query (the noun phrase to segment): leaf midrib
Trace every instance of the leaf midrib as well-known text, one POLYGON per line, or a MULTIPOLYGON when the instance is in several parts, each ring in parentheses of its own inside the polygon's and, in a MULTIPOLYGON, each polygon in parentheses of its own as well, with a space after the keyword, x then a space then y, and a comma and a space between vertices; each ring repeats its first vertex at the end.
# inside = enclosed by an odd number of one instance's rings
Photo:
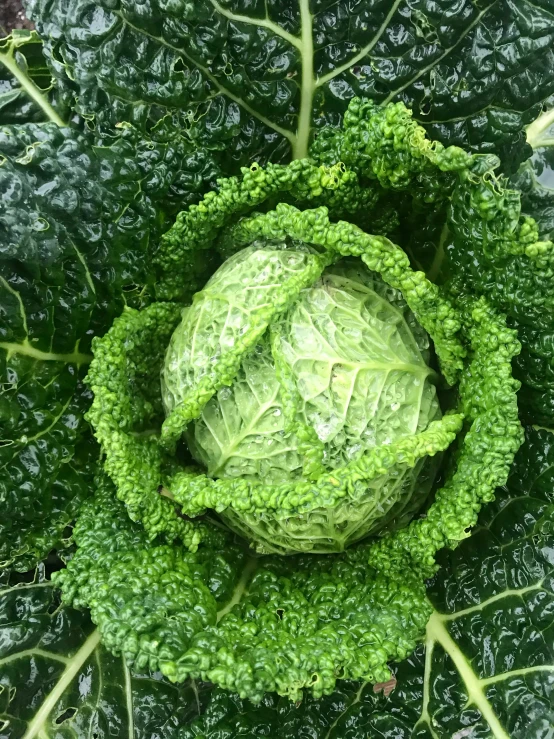
POLYGON ((43 112, 50 121, 61 127, 67 126, 66 124, 54 109, 47 98, 33 80, 20 69, 15 59, 14 55, 15 45, 9 44, 6 51, 0 51, 0 64, 3 64, 10 74, 14 77, 30 100, 32 100, 43 112))
POLYGON ((64 671, 59 679, 42 704, 40 708, 28 726, 26 732, 21 739, 35 739, 43 729, 46 722, 52 711, 81 668, 100 643, 100 632, 96 628, 88 637, 77 652, 70 658, 64 671))
MULTIPOLYGON (((301 20, 300 27, 300 36, 295 36, 268 18, 257 19, 234 13, 222 7, 217 0, 210 0, 214 9, 229 20, 265 28, 289 43, 299 52, 302 72, 297 128, 296 133, 278 124, 254 108, 238 95, 234 94, 227 88, 203 65, 182 49, 132 23, 118 11, 111 11, 125 25, 140 35, 148 37, 186 59, 191 64, 202 72, 218 91, 241 106, 252 116, 288 140, 291 146, 293 159, 305 158, 308 154, 312 123, 313 98, 316 90, 349 69, 368 55, 379 41, 400 5, 401 0, 394 0, 385 18, 369 42, 344 64, 337 67, 330 72, 318 78, 314 73, 313 18, 309 6, 309 0, 298 0, 301 20)), ((391 92, 380 105, 385 105, 417 81, 434 66, 450 55, 490 9, 492 5, 483 9, 466 28, 461 31, 452 45, 448 47, 435 59, 398 88, 391 92)))

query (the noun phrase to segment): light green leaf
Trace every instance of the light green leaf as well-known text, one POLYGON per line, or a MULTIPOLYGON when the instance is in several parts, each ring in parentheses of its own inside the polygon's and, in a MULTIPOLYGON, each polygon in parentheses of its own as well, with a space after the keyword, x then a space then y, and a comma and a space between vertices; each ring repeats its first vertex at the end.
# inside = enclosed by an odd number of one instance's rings
POLYGON ((364 683, 342 682, 334 693, 317 701, 308 696, 298 706, 269 695, 256 710, 237 697, 215 689, 203 715, 181 730, 180 739, 242 738, 308 736, 318 739, 357 739, 364 737, 411 739, 550 739, 554 721, 554 435, 547 431, 529 428, 506 487, 499 489, 496 501, 485 508, 475 533, 454 551, 442 553, 442 568, 429 586, 428 595, 435 609, 428 625, 425 645, 394 669, 394 682, 376 687, 364 683))

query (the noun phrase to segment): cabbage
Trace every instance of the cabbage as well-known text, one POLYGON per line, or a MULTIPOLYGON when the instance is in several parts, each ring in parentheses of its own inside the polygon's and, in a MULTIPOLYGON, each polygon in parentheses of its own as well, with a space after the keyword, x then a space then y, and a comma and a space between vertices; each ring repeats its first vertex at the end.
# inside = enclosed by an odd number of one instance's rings
MULTIPOLYGON (((344 260, 327 268, 316 283, 300 292, 297 300, 264 332, 251 352, 247 353, 231 386, 222 387, 207 403, 198 419, 189 424, 184 435, 193 457, 213 478, 245 478, 273 484, 315 479, 323 472, 343 467, 374 447, 388 444, 422 431, 441 415, 429 361, 429 339, 400 294, 357 261, 344 260)), ((310 249, 280 243, 256 244, 237 253, 220 267, 184 313, 168 347, 162 378, 163 403, 168 415, 225 351, 235 346, 287 281, 305 269, 311 257, 310 249)), ((229 507, 219 513, 228 525, 256 543, 261 551, 303 551, 322 552, 341 551, 351 543, 391 525, 404 525, 429 492, 435 466, 424 457, 413 467, 398 463, 384 474, 361 486, 336 507, 315 506, 303 514, 282 510, 243 513, 229 507)))

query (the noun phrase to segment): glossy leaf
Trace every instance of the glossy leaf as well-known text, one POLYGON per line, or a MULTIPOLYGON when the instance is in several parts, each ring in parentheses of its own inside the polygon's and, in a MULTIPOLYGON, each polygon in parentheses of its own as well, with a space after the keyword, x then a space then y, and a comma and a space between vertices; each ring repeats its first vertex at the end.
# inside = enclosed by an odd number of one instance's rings
POLYGON ((13 30, 8 37, 0 40, 0 124, 35 122, 51 120, 61 124, 67 115, 68 101, 64 99, 63 88, 56 86, 42 52, 42 43, 35 31, 13 30))
MULTIPOLYGON (((0 526, 0 562, 27 569, 54 547, 64 546, 65 528, 73 521, 81 501, 90 494, 98 450, 83 416, 92 397, 82 381, 90 358, 90 342, 94 335, 105 331, 126 304, 142 305, 147 301, 150 263, 145 257, 176 203, 193 202, 208 185, 216 171, 210 158, 192 148, 178 135, 155 141, 139 138, 131 128, 122 129, 120 137, 102 140, 94 147, 78 132, 49 122, 0 128, 0 313, 0 367, 2 390, 0 401, 0 499, 3 511, 0 526)), ((202 271, 210 262, 201 260, 197 271, 202 271)))
MULTIPOLYGON (((174 214, 242 165, 302 156, 323 124, 337 125, 353 95, 406 101, 434 139, 500 155, 508 172, 534 151, 512 180, 523 191, 523 211, 537 219, 542 239, 554 236, 552 132, 554 15, 551 0, 360 0, 349 2, 262 0, 28 0, 44 39, 49 69, 42 62, 37 34, 17 31, 0 44, 0 222, 0 562, 23 571, 56 547, 68 558, 71 523, 94 485, 98 451, 83 416, 92 398, 84 383, 92 336, 103 334, 126 304, 142 307, 152 295, 151 253, 174 214), (56 125, 85 117, 86 135, 56 125)), ((187 683, 174 687, 156 675, 135 675, 98 645, 98 636, 85 613, 62 607, 41 566, 33 577, 3 574, 0 583, 0 739, 109 736, 229 739, 237 737, 344 739, 363 737, 551 739, 554 722, 554 497, 554 446, 549 431, 529 429, 508 484, 482 514, 479 528, 453 552, 442 554, 442 568, 427 591, 434 610, 427 631, 427 644, 394 668, 396 685, 391 694, 367 684, 342 682, 332 695, 296 704, 269 694, 258 709, 223 690, 187 683)), ((451 276, 453 263, 466 281, 508 313, 524 347, 514 369, 524 383, 519 406, 526 418, 552 426, 554 419, 552 264, 533 272, 519 255, 491 267, 485 260, 448 260, 454 246, 442 204, 424 219, 400 198, 392 204, 401 216, 401 243, 435 283, 451 276)), ((251 615, 239 561, 212 555, 206 566, 212 596, 251 615)), ((103 563, 115 584, 110 594, 116 604, 145 577, 146 586, 127 600, 141 610, 141 597, 157 592, 146 578, 163 562, 154 556, 151 570, 103 563)), ((208 252, 187 262, 187 285, 201 284, 213 268, 208 252)), ((153 609, 170 638, 177 634, 165 611, 164 584, 156 583, 162 595, 153 609)), ((386 233, 394 231, 396 212, 382 201, 386 233)), ((83 569, 83 581, 89 586, 91 569, 83 569)))
POLYGON ((358 94, 382 102, 400 99, 412 108, 434 138, 471 149, 499 152, 507 163, 517 163, 528 154, 522 129, 537 114, 541 101, 554 91, 552 43, 554 32, 550 3, 495 1, 371 0, 334 4, 319 0, 301 0, 297 2, 249 0, 151 0, 139 4, 125 0, 29 0, 27 9, 44 39, 52 70, 62 86, 72 86, 78 112, 102 125, 124 119, 147 128, 169 112, 200 141, 223 151, 229 144, 227 172, 233 163, 306 156, 312 133, 325 124, 337 125, 350 99, 358 94))
MULTIPOLYGON (((260 338, 253 352, 245 356, 234 380, 212 397, 187 433, 188 448, 212 478, 249 479, 271 484, 319 478, 325 471, 338 470, 380 444, 390 444, 424 430, 441 415, 431 371, 425 360, 430 341, 399 293, 356 262, 326 269, 319 280, 298 295, 286 313, 260 338)), ((168 345, 163 374, 165 410, 171 410, 212 367, 212 358, 237 345, 249 327, 316 258, 308 252, 293 252, 284 239, 275 249, 248 247, 227 260, 215 273, 184 314, 168 345)), ((353 542, 381 529, 393 519, 397 527, 409 520, 428 494, 437 465, 427 457, 407 466, 404 461, 389 468, 334 506, 329 501, 299 511, 292 507, 260 515, 217 509, 227 524, 255 541, 259 551, 316 552, 342 551, 353 542)))
POLYGON ((277 739, 295 736, 322 739, 357 739, 365 736, 401 739, 459 739, 463 737, 497 739, 548 739, 554 724, 554 491, 554 435, 546 430, 527 429, 526 442, 519 453, 506 488, 499 489, 496 501, 485 508, 475 533, 455 550, 444 554, 441 571, 429 585, 428 594, 435 609, 427 629, 426 644, 395 668, 396 685, 388 697, 382 687, 344 681, 333 694, 317 701, 307 696, 299 706, 269 695, 258 709, 220 689, 214 691, 203 715, 181 730, 180 739, 224 739, 267 737, 277 739))
POLYGON ((174 686, 155 674, 132 674, 120 658, 115 658, 99 645, 99 635, 85 613, 60 606, 58 595, 41 566, 32 578, 11 577, 3 576, 0 582, 0 628, 3 636, 0 645, 0 738, 5 739, 41 739, 45 737, 60 739, 103 739, 114 736, 147 739, 158 736, 171 739, 177 736, 179 726, 197 716, 199 708, 198 690, 194 684, 174 686))
MULTIPOLYGON (((514 371, 524 385, 520 394, 522 413, 528 418, 554 429, 554 360, 551 355, 554 344, 554 314, 549 306, 541 311, 540 318, 521 325, 518 330, 522 343, 522 354, 515 360, 514 371)), ((545 104, 543 113, 528 127, 527 136, 533 148, 533 156, 522 165, 512 180, 514 185, 522 190, 522 207, 525 213, 535 218, 542 238, 554 240, 554 95, 545 104)), ((530 288, 536 292, 542 288, 550 297, 554 292, 553 268, 551 268, 548 281, 543 285, 531 284, 530 288)), ((529 286, 524 284, 524 289, 529 290, 529 286)))

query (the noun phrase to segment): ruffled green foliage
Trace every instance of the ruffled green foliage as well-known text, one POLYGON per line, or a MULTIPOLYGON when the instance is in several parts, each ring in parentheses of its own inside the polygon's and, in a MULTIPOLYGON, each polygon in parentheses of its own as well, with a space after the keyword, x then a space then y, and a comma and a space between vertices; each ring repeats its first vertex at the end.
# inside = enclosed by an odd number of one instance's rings
MULTIPOLYGON (((448 198, 450 202, 448 224, 454 235, 452 258, 455 264, 462 259, 469 261, 468 242, 480 248, 471 254, 478 260, 472 265, 472 275, 477 287, 483 287, 490 278, 482 272, 484 267, 503 267, 507 257, 527 257, 528 269, 540 273, 551 264, 553 246, 550 241, 539 242, 538 227, 533 219, 521 216, 520 193, 507 188, 507 182, 493 173, 500 163, 496 156, 476 154, 472 155, 455 146, 445 147, 437 141, 428 141, 424 129, 413 120, 412 113, 401 102, 381 108, 371 101, 354 99, 344 117, 343 130, 325 129, 311 148, 311 154, 316 160, 326 164, 341 161, 360 176, 377 180, 382 189, 396 191, 409 190, 415 201, 434 203, 448 198)), ((491 296, 498 303, 504 294, 504 302, 508 304, 510 292, 497 285, 491 296)), ((535 298, 543 304, 546 297, 541 293, 535 298)))
MULTIPOLYGON (((458 278, 473 294, 484 294, 493 305, 509 316, 511 324, 516 327, 523 349, 515 364, 517 377, 524 385, 522 396, 525 416, 550 425, 553 417, 554 385, 550 363, 554 308, 554 248, 551 241, 551 191, 537 182, 532 163, 526 163, 513 181, 518 189, 510 189, 510 183, 495 172, 500 162, 496 156, 476 154, 470 156, 458 148, 426 140, 423 129, 412 119, 412 113, 400 103, 382 109, 370 101, 353 100, 345 116, 344 133, 331 128, 323 131, 312 147, 311 154, 325 164, 341 159, 362 178, 378 181, 380 186, 388 191, 398 210, 414 211, 403 224, 402 243, 406 242, 415 261, 424 260, 431 240, 432 256, 428 261, 428 276, 436 281, 442 268, 458 278), (422 212, 426 213, 425 227, 421 226, 422 212)), ((549 162, 543 158, 536 165, 542 172, 549 162)), ((542 142, 539 136, 533 143, 540 152, 542 142)), ((546 130, 551 113, 544 113, 546 130)), ((541 131, 540 118, 532 125, 541 131)))
MULTIPOLYGON (((325 207, 302 211, 284 202, 268 212, 235 219, 271 192, 290 191, 324 194, 323 181, 340 192, 341 181, 353 182, 345 163, 316 167, 308 162, 293 163, 290 176, 283 167, 246 169, 244 181, 235 178, 220 182, 220 190, 182 214, 165 238, 157 263, 175 273, 197 249, 215 245, 222 228, 224 253, 254 244, 285 242, 298 251, 297 268, 281 278, 267 302, 255 307, 236 340, 218 348, 208 337, 203 348, 212 358, 186 373, 181 395, 168 372, 178 352, 190 350, 189 342, 177 332, 164 373, 169 414, 161 427, 159 376, 162 351, 176 323, 177 308, 159 303, 142 312, 126 312, 103 339, 97 340, 90 376, 95 381, 95 399, 91 416, 106 453, 106 468, 134 517, 144 521, 144 545, 123 544, 127 554, 104 566, 102 536, 85 532, 108 515, 107 529, 133 527, 105 493, 96 499, 77 534, 78 552, 61 578, 66 599, 91 607, 92 615, 114 649, 175 679, 202 677, 258 701, 267 690, 295 697, 307 686, 318 696, 331 690, 337 675, 381 680, 386 678, 385 663, 409 652, 427 612, 423 581, 436 571, 436 552, 466 538, 482 504, 493 499, 495 488, 503 483, 522 438, 516 403, 517 382, 512 378, 510 361, 520 348, 515 333, 485 299, 469 296, 458 281, 447 292, 410 268, 408 257, 386 237, 370 235, 346 221, 332 222, 325 207), (283 329, 279 322, 306 287, 318 279, 327 264, 343 257, 356 257, 401 293, 417 320, 432 336, 443 376, 454 383, 459 375, 457 412, 385 447, 375 447, 351 463, 330 472, 319 468, 317 445, 307 463, 308 479, 273 485, 263 480, 211 478, 188 465, 175 445, 186 428, 219 390, 233 383, 244 358, 250 355, 269 326, 270 352, 283 329), (221 604, 224 617, 218 622, 206 578, 201 588, 187 567, 213 559, 213 545, 222 558, 230 545, 222 543, 209 520, 182 521, 176 505, 189 517, 211 508, 239 521, 243 515, 304 513, 323 501, 326 511, 349 495, 359 496, 367 483, 399 463, 413 467, 418 459, 448 447, 465 418, 465 427, 447 480, 424 517, 367 545, 358 545, 339 557, 262 559, 252 582, 250 567, 236 585, 235 595, 221 604), (251 599, 270 561, 284 569, 287 581, 313 606, 302 579, 303 561, 312 576, 319 561, 332 582, 352 582, 342 563, 358 563, 360 574, 334 627, 316 622, 296 599, 289 618, 283 617, 281 586, 268 587, 260 601, 251 599), (170 633, 155 607, 143 607, 153 587, 149 572, 177 599, 166 607, 186 624, 170 633), (164 531, 170 544, 177 534, 198 554, 178 555, 158 538, 164 531), (129 611, 122 617, 124 600, 114 601, 136 574, 129 611), (363 630, 340 626, 363 611, 363 630), (189 614, 192 591, 199 607, 189 614), (92 568, 99 579, 89 586, 92 568), (112 575, 113 586, 99 585, 112 575), (171 647, 171 634, 179 634, 171 647)), ((471 158, 452 150, 445 161, 454 163, 458 178, 471 158)), ((422 177, 430 176, 415 149, 405 160, 422 177)), ((290 378, 280 365, 276 369, 286 393, 290 391, 290 378)), ((202 305, 202 293, 184 317, 202 305)), ((225 294, 214 278, 214 297, 225 294)), ((428 148, 415 134, 408 138, 428 148)))
MULTIPOLYGON (((147 141, 131 128, 122 128, 117 137, 105 137, 96 146, 75 130, 48 123, 0 127, 0 465, 3 469, 0 485, 0 563, 27 570, 54 548, 65 549, 71 524, 83 499, 91 495, 99 451, 84 416, 91 402, 91 392, 83 383, 90 355, 91 337, 105 332, 126 304, 141 306, 146 302, 153 277, 146 254, 156 241, 165 220, 184 199, 197 200, 215 175, 213 161, 201 151, 194 151, 178 132, 147 141)), ((203 258, 189 274, 191 281, 208 266, 203 258)))
POLYGON ((493 501, 495 488, 505 482, 514 456, 522 442, 523 436, 518 417, 516 394, 520 384, 512 377, 511 362, 520 349, 516 332, 506 327, 504 318, 498 316, 483 298, 476 300, 463 294, 459 299, 466 335, 470 344, 469 362, 462 375, 460 383, 461 411, 471 424, 464 438, 462 447, 457 458, 457 469, 436 496, 435 501, 424 518, 412 522, 410 526, 377 543, 370 559, 371 563, 387 572, 394 571, 402 572, 405 567, 417 567, 428 576, 434 572, 436 552, 444 546, 453 546, 468 536, 470 529, 476 522, 478 513, 483 503, 493 501))
POLYGON ((342 161, 350 168, 366 177, 376 179, 383 189, 403 190, 410 186, 412 195, 428 203, 443 199, 448 196, 448 182, 451 190, 454 178, 437 173, 456 173, 467 169, 472 161, 472 156, 457 146, 444 147, 440 142, 428 140, 423 128, 412 118, 412 113, 400 102, 383 107, 377 106, 372 100, 354 99, 345 114, 342 131, 332 128, 324 129, 312 146, 310 153, 318 161, 329 163, 342 161))
POLYGON ((242 169, 242 176, 218 181, 218 192, 211 191, 198 206, 194 205, 178 214, 176 222, 164 236, 162 245, 156 256, 161 272, 161 278, 157 286, 157 295, 162 298, 174 299, 182 297, 182 284, 179 271, 188 269, 191 259, 196 260, 198 252, 205 253, 212 245, 223 225, 233 216, 237 216, 273 197, 291 196, 294 200, 308 202, 321 197, 326 199, 329 192, 338 191, 334 198, 336 206, 343 207, 344 202, 350 202, 352 209, 356 211, 367 203, 367 197, 363 197, 357 176, 339 164, 328 167, 318 167, 308 160, 296 160, 286 166, 270 164, 262 169, 257 163, 242 169))
POLYGON ((143 528, 130 521, 123 505, 115 500, 112 484, 103 478, 94 499, 84 505, 74 535, 78 548, 67 569, 54 576, 63 589, 65 602, 88 607, 107 647, 121 654, 138 669, 159 670, 172 680, 181 681, 189 676, 210 681, 258 702, 266 692, 277 692, 297 700, 308 686, 316 697, 332 690, 339 674, 379 681, 389 679, 388 659, 402 660, 414 647, 430 613, 423 582, 408 574, 392 579, 370 569, 367 564, 367 547, 361 546, 337 557, 313 556, 254 559, 227 534, 216 533, 193 554, 180 547, 149 540, 143 528))
POLYGON ((482 499, 492 499, 495 485, 504 478, 521 436, 515 413, 515 390, 508 366, 510 355, 517 350, 513 336, 481 301, 467 304, 462 315, 471 321, 471 363, 467 371, 464 409, 473 423, 463 442, 456 472, 424 519, 377 543, 355 547, 341 557, 280 558, 245 561, 246 553, 207 526, 209 532, 196 554, 150 540, 143 528, 130 522, 123 507, 114 501, 111 485, 104 480, 94 502, 87 504, 76 529, 77 554, 59 577, 66 601, 88 607, 111 649, 122 653, 139 668, 159 669, 172 679, 183 680, 188 676, 204 678, 258 701, 267 690, 297 698, 303 687, 310 687, 316 696, 331 690, 338 674, 378 681, 387 680, 387 660, 402 659, 412 648, 428 616, 423 576, 435 570, 433 554, 442 546, 465 537, 482 499), (213 584, 201 567, 216 567, 213 584), (340 621, 346 619, 348 638, 340 621), (241 574, 238 561, 246 567, 241 574), (488 422, 490 431, 482 436, 488 422))
POLYGON ((549 2, 494 0, 435 0, 431 2, 362 0, 336 4, 282 0, 218 2, 214 0, 151 0, 139 3, 117 0, 28 0, 27 8, 45 42, 45 53, 59 87, 70 89, 76 110, 97 126, 112 126, 124 119, 147 131, 169 113, 178 129, 187 130, 199 146, 220 150, 226 174, 235 174, 239 166, 255 161, 265 163, 305 157, 310 140, 324 125, 338 126, 351 98, 361 95, 382 104, 401 99, 433 138, 468 149, 499 153, 512 166, 528 156, 523 127, 538 114, 541 101, 553 92, 551 72, 554 33, 549 2))
POLYGON ((161 483, 161 469, 164 455, 155 432, 161 421, 162 413, 159 377, 165 348, 179 315, 179 305, 155 303, 141 312, 127 308, 104 338, 92 341, 95 357, 86 379, 94 394, 94 401, 86 417, 94 426, 96 438, 102 445, 106 457, 104 468, 116 484, 119 497, 127 503, 129 515, 135 520, 140 520, 151 539, 163 530, 170 539, 180 537, 187 546, 194 549, 199 542, 199 533, 187 522, 177 517, 170 502, 158 494, 158 487, 161 483))
MULTIPOLYGON (((37 578, 5 572, 0 575, 0 732, 31 738, 44 735, 173 734, 194 715, 206 713, 183 736, 373 736, 474 735, 536 739, 551 731, 552 443, 548 431, 531 428, 506 488, 501 486, 521 437, 514 397, 520 379, 520 417, 551 426, 554 418, 553 309, 553 124, 551 107, 554 27, 549 2, 374 0, 338 3, 234 0, 28 0, 44 45, 35 33, 14 32, 0 43, 0 360, 0 564, 26 570, 54 548, 71 564, 60 577, 67 600, 90 609, 100 629, 92 630, 88 617, 60 604, 44 573, 61 565, 52 555, 37 578), (435 340, 423 363, 433 368, 445 416, 438 424, 421 412, 414 432, 349 460, 323 442, 307 415, 296 413, 304 401, 286 341, 299 305, 346 260, 364 261, 407 295, 412 333, 418 319, 435 340), (229 355, 215 358, 204 377, 191 373, 165 427, 158 379, 163 354, 183 306, 236 250, 277 241, 313 258, 299 281, 277 280, 270 307, 229 355), (282 480, 258 472, 225 480, 202 454, 196 432, 259 356, 280 393, 281 429, 295 443, 282 480), (331 520, 347 499, 359 508, 399 465, 418 492, 381 518, 380 540, 353 546, 343 554, 254 558, 218 519, 239 525, 247 516, 295 523, 316 512, 331 520), (403 660, 391 698, 374 694, 371 684, 339 680, 341 676, 385 681, 389 661, 403 660), (96 399, 90 412, 102 449, 84 419, 94 394, 84 380, 93 337, 101 335, 89 375, 96 399), (417 520, 441 450, 456 436, 427 506, 417 520), (188 682, 170 686, 159 670, 175 681, 194 675, 224 687, 188 682), (132 675, 124 661, 154 669, 154 675, 132 675), (159 235, 185 210, 158 250, 159 235), (70 528, 86 498, 74 541, 70 528), (511 173, 532 153, 509 183, 496 170, 511 173), (288 700, 312 692, 299 708, 288 700), (425 633, 425 646, 405 659, 425 633)), ((206 356, 214 347, 206 324, 206 356)))

